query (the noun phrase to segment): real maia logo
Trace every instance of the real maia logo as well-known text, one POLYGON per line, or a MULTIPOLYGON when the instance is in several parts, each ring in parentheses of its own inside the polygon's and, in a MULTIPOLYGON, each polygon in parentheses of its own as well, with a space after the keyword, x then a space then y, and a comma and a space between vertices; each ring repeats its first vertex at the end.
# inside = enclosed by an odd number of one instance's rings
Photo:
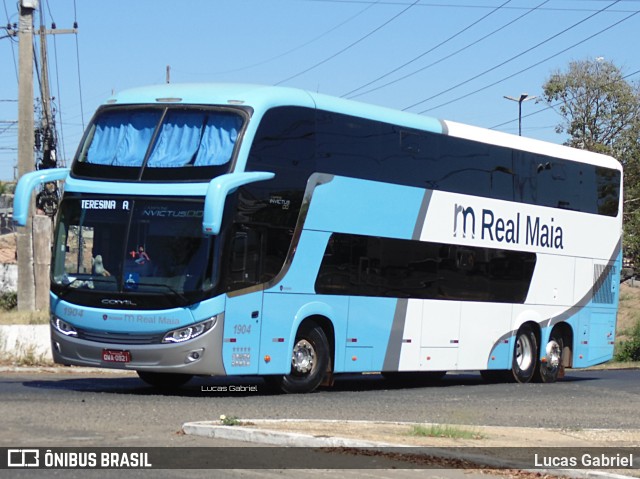
POLYGON ((522 215, 518 212, 513 217, 502 217, 489 209, 482 209, 481 215, 477 218, 475 210, 471 207, 454 204, 454 227, 453 236, 458 237, 475 239, 477 235, 477 219, 479 224, 480 239, 502 243, 521 244, 521 240, 525 245, 554 249, 563 249, 563 228, 554 223, 554 218, 543 218, 539 216, 522 215))

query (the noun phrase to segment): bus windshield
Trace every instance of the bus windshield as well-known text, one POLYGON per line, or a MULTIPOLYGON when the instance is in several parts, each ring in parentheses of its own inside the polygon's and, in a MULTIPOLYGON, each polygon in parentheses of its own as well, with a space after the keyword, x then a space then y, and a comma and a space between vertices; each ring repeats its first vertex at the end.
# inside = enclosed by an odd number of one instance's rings
POLYGON ((88 129, 73 169, 74 173, 80 176, 99 177, 112 177, 124 179, 175 180, 210 178, 229 171, 234 152, 244 121, 242 114, 236 111, 190 107, 138 107, 105 108, 96 115, 88 129))
POLYGON ((52 284, 62 290, 125 293, 153 293, 183 297, 188 294, 206 290, 214 287, 215 277, 212 251, 215 240, 201 235, 203 207, 202 201, 119 199, 99 197, 66 198, 62 203, 54 248, 52 275, 52 284))

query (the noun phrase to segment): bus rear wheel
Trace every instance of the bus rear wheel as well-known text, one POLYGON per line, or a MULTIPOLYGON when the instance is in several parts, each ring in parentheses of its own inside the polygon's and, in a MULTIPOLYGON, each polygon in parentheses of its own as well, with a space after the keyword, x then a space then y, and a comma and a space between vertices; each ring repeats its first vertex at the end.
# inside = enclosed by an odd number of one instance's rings
POLYGON ((145 382, 150 385, 162 389, 173 389, 178 388, 191 380, 193 376, 188 374, 172 373, 163 373, 144 371, 137 371, 138 376, 145 382))
POLYGON ((303 393, 312 392, 320 385, 329 366, 329 344, 326 335, 321 327, 314 323, 310 323, 298 330, 292 352, 291 367, 291 373, 277 378, 277 385, 284 393, 303 393))
POLYGON ((523 325, 517 332, 511 371, 514 379, 520 383, 527 383, 531 381, 537 368, 538 360, 538 350, 536 334, 531 326, 527 325, 523 325))
POLYGON ((564 344, 563 337, 556 331, 552 331, 545 348, 545 355, 540 362, 537 372, 535 380, 544 383, 551 383, 556 382, 563 367, 563 360, 562 355, 564 344))

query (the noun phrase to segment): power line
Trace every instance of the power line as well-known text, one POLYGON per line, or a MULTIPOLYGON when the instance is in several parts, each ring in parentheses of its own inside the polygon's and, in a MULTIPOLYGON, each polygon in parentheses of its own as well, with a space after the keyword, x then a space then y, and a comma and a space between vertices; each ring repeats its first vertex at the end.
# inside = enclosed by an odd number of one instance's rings
POLYGON ((76 54, 78 84, 80 104, 81 115, 82 125, 83 131, 85 127, 84 115, 83 102, 82 87, 80 62, 79 45, 77 30, 78 29, 77 14, 77 7, 76 0, 73 1, 74 11, 74 22, 73 26, 74 30, 76 30, 75 34, 76 54))
MULTIPOLYGON (((549 105, 544 108, 535 111, 522 116, 523 119, 533 116, 554 108, 561 105, 564 102, 560 101, 559 102, 549 105)), ((640 69, 635 71, 624 76, 619 80, 615 80, 613 83, 629 78, 640 73, 640 69)), ((493 126, 488 129, 495 129, 501 127, 518 120, 518 117, 516 119, 501 123, 493 126)), ((587 92, 583 92, 574 99, 578 99, 587 94, 587 92)))
MULTIPOLYGON (((378 90, 398 82, 434 66, 460 53, 465 50, 474 46, 528 15, 550 1, 546 0, 537 6, 530 9, 526 12, 475 41, 419 69, 384 84, 354 95, 348 98, 355 98, 378 90)), ((412 60, 382 76, 346 94, 347 95, 367 86, 387 76, 437 48, 492 14, 496 11, 503 8, 507 2, 491 11, 491 12, 448 39, 412 60)))
MULTIPOLYGON (((56 35, 53 35, 54 51, 55 76, 56 80, 56 89, 57 93, 56 97, 57 103, 57 108, 55 108, 59 117, 59 121, 56 123, 60 131, 60 140, 56 145, 61 147, 62 159, 66 161, 66 155, 63 124, 63 114, 61 98, 60 85, 59 68, 58 57, 57 40, 56 35)), ((46 0, 47 8, 54 26, 56 23, 51 12, 49 0, 46 0)))
POLYGON ((372 2, 367 6, 348 18, 313 38, 297 46, 286 51, 256 63, 242 67, 224 71, 213 72, 213 74, 222 74, 233 73, 246 70, 269 63, 286 56, 303 48, 311 44, 328 35, 358 17, 377 4, 379 2, 372 2))
POLYGON ((551 59, 556 57, 577 46, 607 31, 621 23, 640 13, 640 11, 631 14, 624 18, 572 45, 544 59, 517 72, 467 94, 436 106, 419 112, 419 114, 423 114, 427 112, 458 101, 503 82, 535 67, 546 62, 551 59))
POLYGON ((463 33, 482 21, 512 1, 508 0, 504 2, 504 3, 490 11, 490 12, 448 38, 409 61, 397 67, 373 80, 342 95, 344 97, 354 98, 383 87, 375 88, 359 94, 351 96, 348 96, 390 75, 416 61, 431 52, 442 46, 463 33))
MULTIPOLYGON (((423 2, 416 6, 421 7, 434 7, 463 9, 494 9, 495 5, 471 4, 439 3, 431 2, 425 3, 423 2)), ((542 9, 546 11, 586 12, 594 12, 598 10, 594 8, 576 7, 547 7, 542 9)), ((373 0, 301 0, 299 1, 329 3, 339 3, 344 4, 348 3, 357 4, 371 4, 373 0)), ((392 5, 397 6, 408 5, 410 1, 381 1, 376 3, 382 5, 392 5)), ((632 13, 633 10, 614 9, 616 10, 609 10, 610 13, 632 13)), ((514 10, 526 10, 530 7, 518 6, 510 6, 504 8, 514 10)), ((625 2, 635 2, 639 0, 621 0, 625 2)), ((594 1, 610 1, 608 0, 591 0, 594 1)))
MULTIPOLYGON (((18 80, 18 70, 15 52, 14 47, 15 40, 11 37, 12 42, 11 43, 11 48, 13 60, 15 76, 16 78, 16 83, 18 80)), ((6 0, 3 0, 3 2, 6 18, 7 16, 7 24, 11 24, 10 20, 10 16, 6 5, 6 0)))
MULTIPOLYGON (((415 107, 449 92, 507 64, 525 54, 530 52, 556 38, 570 30, 573 29, 601 13, 608 8, 620 2, 622 0, 615 0, 613 3, 605 7, 597 12, 590 15, 559 32, 532 46, 502 62, 468 79, 458 83, 440 92, 420 101, 406 107, 402 110, 407 110, 415 107)), ((639 12, 637 11, 632 16, 639 12)))
POLYGON ((412 4, 376 28, 349 45, 312 66, 302 71, 274 84, 279 85, 310 71, 327 62, 338 56, 369 37, 389 24, 420 2, 420 0, 415 0, 412 4))

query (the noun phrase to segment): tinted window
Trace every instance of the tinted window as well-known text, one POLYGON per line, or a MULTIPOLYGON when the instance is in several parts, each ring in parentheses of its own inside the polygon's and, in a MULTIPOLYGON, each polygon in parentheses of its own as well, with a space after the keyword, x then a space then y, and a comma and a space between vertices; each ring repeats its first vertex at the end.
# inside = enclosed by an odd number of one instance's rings
MULTIPOLYGON (((301 208, 307 180, 315 170, 315 138, 314 134, 315 122, 314 111, 304 108, 277 108, 268 111, 262 119, 250 152, 246 170, 275 172, 275 176, 272 180, 253 183, 239 189, 234 228, 260 237, 260 259, 254 284, 268 281, 277 275, 283 266, 292 241, 294 231, 301 208)), ((247 286, 247 281, 232 281, 227 286, 228 291, 247 286)), ((234 247, 232 251, 237 253, 239 247, 234 247)), ((233 240, 243 242, 243 238, 233 240)))
POLYGON ((333 234, 329 241, 315 285, 317 294, 326 294, 473 301, 523 303, 527 295, 536 261, 536 254, 495 249, 452 245, 437 243, 343 234, 333 234))
POLYGON ((439 134, 414 130, 379 122, 334 113, 319 111, 317 125, 317 167, 320 172, 485 197, 612 216, 617 215, 620 186, 620 172, 614 170, 439 134))

